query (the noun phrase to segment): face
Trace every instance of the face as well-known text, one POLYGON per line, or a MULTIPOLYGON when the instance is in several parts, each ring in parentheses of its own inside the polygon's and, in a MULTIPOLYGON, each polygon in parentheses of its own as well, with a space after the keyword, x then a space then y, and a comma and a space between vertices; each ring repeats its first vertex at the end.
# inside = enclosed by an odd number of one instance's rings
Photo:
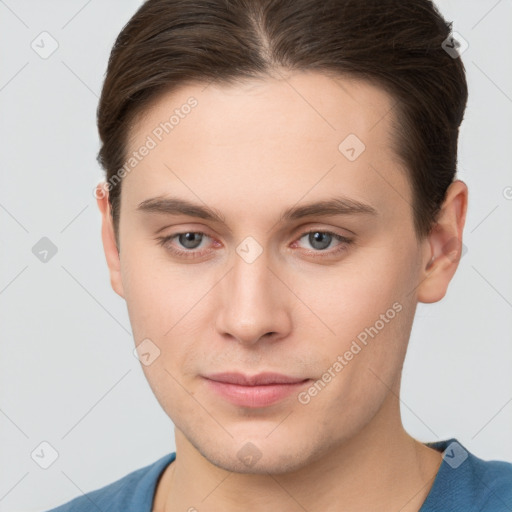
POLYGON ((130 137, 129 155, 138 150, 137 164, 124 176, 121 195, 119 268, 112 270, 112 286, 126 301, 136 344, 145 343, 146 363, 142 367, 157 399, 180 433, 209 461, 230 471, 263 473, 296 470, 355 437, 387 407, 390 390, 398 394, 400 372, 418 299, 417 288, 425 262, 425 244, 414 235, 411 184, 390 148, 392 100, 385 92, 367 83, 315 73, 294 73, 283 79, 254 80, 235 85, 188 85, 161 98, 136 122, 130 137), (285 382, 274 376, 256 387, 232 383, 223 373, 236 373, 249 378, 267 373, 284 375, 285 382), (185 201, 192 205, 180 210, 185 201))

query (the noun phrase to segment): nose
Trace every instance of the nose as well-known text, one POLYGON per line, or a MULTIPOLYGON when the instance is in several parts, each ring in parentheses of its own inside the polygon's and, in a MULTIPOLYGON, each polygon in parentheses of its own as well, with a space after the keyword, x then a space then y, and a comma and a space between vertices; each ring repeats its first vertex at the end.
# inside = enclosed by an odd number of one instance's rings
POLYGON ((224 338, 229 337, 247 346, 251 346, 263 341, 272 342, 287 336, 291 329, 291 322, 290 309, 293 295, 276 275, 279 271, 270 268, 268 259, 264 251, 256 260, 249 263, 239 256, 235 255, 233 267, 223 280, 218 290, 220 306, 217 318, 217 330, 224 338))

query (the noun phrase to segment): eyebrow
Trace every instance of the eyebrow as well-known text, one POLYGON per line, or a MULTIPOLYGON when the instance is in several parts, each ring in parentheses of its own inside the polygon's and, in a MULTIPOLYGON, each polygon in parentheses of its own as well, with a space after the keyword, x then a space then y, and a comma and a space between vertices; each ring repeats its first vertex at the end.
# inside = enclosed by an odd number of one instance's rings
MULTIPOLYGON (((316 216, 328 216, 362 214, 373 215, 375 216, 379 214, 375 208, 367 204, 345 197, 336 197, 330 199, 314 202, 299 206, 293 206, 285 210, 279 218, 279 222, 290 221, 301 219, 305 217, 316 216)), ((137 211, 170 215, 186 215, 225 224, 225 218, 222 213, 215 209, 207 206, 198 204, 176 197, 163 197, 161 196, 148 199, 141 202, 137 208, 137 211)))

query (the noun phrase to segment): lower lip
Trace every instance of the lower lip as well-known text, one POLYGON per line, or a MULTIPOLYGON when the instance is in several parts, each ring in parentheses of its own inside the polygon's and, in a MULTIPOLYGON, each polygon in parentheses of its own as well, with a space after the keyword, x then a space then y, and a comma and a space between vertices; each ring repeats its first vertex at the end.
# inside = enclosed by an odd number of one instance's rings
POLYGON ((246 386, 229 383, 215 381, 205 378, 207 385, 215 392, 231 403, 238 406, 253 408, 259 408, 269 406, 280 401, 294 393, 298 393, 300 389, 309 383, 310 379, 296 383, 284 384, 272 384, 266 385, 246 386))

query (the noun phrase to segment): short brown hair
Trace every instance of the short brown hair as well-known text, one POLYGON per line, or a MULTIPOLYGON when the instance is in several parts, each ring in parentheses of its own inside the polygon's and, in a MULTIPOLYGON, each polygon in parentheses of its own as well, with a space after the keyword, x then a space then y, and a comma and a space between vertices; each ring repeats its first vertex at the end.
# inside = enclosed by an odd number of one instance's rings
POLYGON ((125 162, 128 137, 136 116, 161 95, 187 83, 202 82, 232 83, 239 80, 272 76, 276 69, 321 71, 367 80, 388 92, 395 102, 392 117, 394 130, 393 149, 410 175, 413 193, 414 224, 418 236, 429 234, 446 192, 456 174, 458 131, 464 115, 468 93, 464 67, 460 58, 452 58, 441 46, 450 35, 452 23, 447 23, 430 0, 147 0, 123 28, 112 49, 97 113, 98 127, 102 145, 97 157, 111 186, 109 196, 118 247, 119 208, 122 181, 112 182, 125 162))

